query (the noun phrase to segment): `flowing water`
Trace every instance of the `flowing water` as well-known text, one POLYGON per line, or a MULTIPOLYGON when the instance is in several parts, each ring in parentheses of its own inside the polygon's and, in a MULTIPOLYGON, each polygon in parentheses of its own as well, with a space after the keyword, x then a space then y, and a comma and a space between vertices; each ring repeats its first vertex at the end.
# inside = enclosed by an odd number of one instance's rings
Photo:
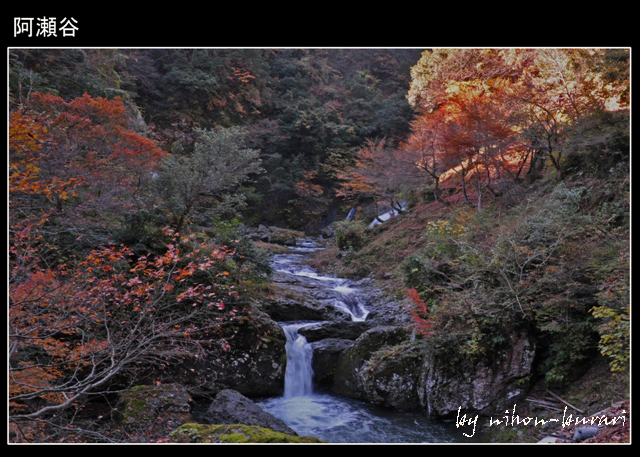
POLYGON ((298 334, 298 329, 306 324, 293 324, 289 325, 282 325, 286 335, 286 340, 287 366, 285 374, 285 381, 284 398, 293 398, 303 396, 307 396, 313 393, 313 372, 311 364, 312 360, 312 349, 303 336, 298 334))
MULTIPOLYGON (((283 420, 300 435, 314 436, 328 443, 425 443, 462 442, 461 434, 453 424, 430 420, 420 413, 407 413, 378 408, 366 402, 313 391, 312 348, 298 331, 302 326, 314 324, 312 322, 281 323, 286 335, 287 366, 285 377, 285 390, 283 396, 266 399, 256 402, 262 409, 283 420)), ((274 268, 281 273, 309 278, 336 294, 333 305, 348 311, 354 320, 366 320, 368 311, 356 288, 344 279, 319 275, 304 263, 304 254, 321 249, 311 241, 307 241, 292 249, 289 254, 274 255, 274 268)))

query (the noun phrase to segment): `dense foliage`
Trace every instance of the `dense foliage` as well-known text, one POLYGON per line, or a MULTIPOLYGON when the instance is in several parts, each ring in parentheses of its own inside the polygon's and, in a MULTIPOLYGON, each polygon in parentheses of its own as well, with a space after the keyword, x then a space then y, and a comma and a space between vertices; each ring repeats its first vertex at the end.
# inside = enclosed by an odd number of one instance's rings
POLYGON ((247 147, 259 150, 264 173, 253 177, 253 184, 246 183, 244 191, 250 208, 244 213, 250 223, 269 222, 300 228, 314 224, 327 208, 335 204, 336 177, 325 165, 351 163, 357 150, 367 139, 387 137, 398 141, 407 133, 412 111, 405 97, 409 84, 409 68, 419 59, 420 50, 388 49, 334 50, 312 49, 205 49, 33 50, 27 49, 10 51, 11 107, 18 105, 35 91, 54 94, 68 101, 87 93, 93 97, 121 97, 133 120, 144 122, 145 135, 154 138, 163 150, 187 155, 195 148, 199 130, 245 126, 247 130, 247 147), (310 186, 317 190, 311 194, 303 190, 310 186))
POLYGON ((612 372, 628 370, 629 346, 629 251, 630 247, 628 66, 628 50, 537 50, 448 49, 425 51, 413 70, 408 99, 418 110, 406 142, 395 148, 380 143, 364 147, 340 191, 348 198, 371 193, 393 205, 393 200, 406 200, 413 206, 408 217, 379 230, 351 224, 341 224, 336 235, 346 269, 362 275, 372 270, 388 275, 393 270, 414 304, 414 318, 430 337, 423 339, 431 350, 444 351, 453 363, 490 356, 515 332, 525 331, 538 342, 537 374, 554 386, 574 380, 589 367, 598 349, 610 359, 612 372))
POLYGON ((236 318, 246 295, 270 274, 270 258, 239 232, 243 223, 277 223, 294 227, 311 226, 335 204, 336 173, 325 166, 350 164, 358 147, 369 137, 401 138, 413 113, 404 97, 409 83, 409 69, 420 55, 414 50, 140 49, 10 49, 9 54, 9 216, 9 331, 11 435, 17 441, 109 439, 101 428, 78 428, 77 413, 97 396, 103 398, 157 371, 176 358, 197 356, 205 339, 226 343, 217 332, 222 323, 236 318))

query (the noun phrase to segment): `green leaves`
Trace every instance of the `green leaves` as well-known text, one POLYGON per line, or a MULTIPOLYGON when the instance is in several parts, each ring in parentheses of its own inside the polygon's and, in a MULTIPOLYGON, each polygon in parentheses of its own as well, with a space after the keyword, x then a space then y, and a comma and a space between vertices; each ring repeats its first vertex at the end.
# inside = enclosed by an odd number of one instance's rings
POLYGON ((241 202, 243 196, 234 194, 237 190, 237 186, 247 179, 249 175, 262 172, 258 151, 244 147, 244 131, 239 128, 225 128, 216 130, 197 129, 198 137, 193 153, 189 155, 170 154, 160 166, 157 179, 154 180, 154 187, 161 200, 160 204, 171 213, 176 231, 181 231, 192 215, 205 208, 214 209, 230 204, 231 208, 241 202))
POLYGON ((624 371, 629 368, 630 352, 630 307, 628 294, 629 290, 628 285, 617 283, 614 287, 618 290, 612 291, 610 287, 600 294, 601 301, 609 304, 613 307, 613 301, 619 307, 621 302, 626 304, 626 306, 622 305, 621 309, 616 310, 608 306, 602 305, 591 308, 590 313, 599 320, 598 330, 600 334, 599 349, 602 354, 610 359, 610 370, 615 373, 624 371), (618 295, 612 299, 611 294, 618 295))

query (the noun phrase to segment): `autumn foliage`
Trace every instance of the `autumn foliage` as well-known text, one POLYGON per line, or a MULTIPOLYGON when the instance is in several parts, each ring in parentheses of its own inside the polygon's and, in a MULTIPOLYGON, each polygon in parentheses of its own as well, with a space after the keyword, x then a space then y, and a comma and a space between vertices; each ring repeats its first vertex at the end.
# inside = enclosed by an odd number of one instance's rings
MULTIPOLYGON (((8 226, 8 364, 9 430, 11 442, 66 441, 75 434, 79 411, 98 396, 105 398, 141 380, 152 383, 171 363, 201 356, 206 347, 230 348, 220 329, 243 313, 237 290, 250 266, 269 263, 234 233, 241 210, 252 224, 271 222, 306 227, 342 206, 397 204, 428 225, 410 226, 398 236, 407 248, 373 243, 377 232, 357 223, 335 235, 337 243, 367 275, 366 255, 389 270, 400 259, 412 321, 418 334, 469 357, 490 353, 503 345, 513 324, 525 320, 547 352, 539 356, 545 380, 560 382, 599 348, 616 372, 626 372, 629 358, 628 183, 629 50, 622 49, 449 49, 409 51, 246 50, 10 51, 8 226), (542 212, 534 212, 532 183, 547 191, 542 212), (603 186, 581 184, 596 169, 606 176, 603 186), (567 175, 577 181, 552 193, 551 180, 561 184, 567 175), (122 98, 81 95, 86 88, 100 94, 122 94, 122 98), (135 122, 138 104, 146 121, 135 122), (188 231, 200 225, 197 239, 188 231)), ((108 441, 103 427, 88 440, 108 441)))
MULTIPOLYGON (((407 97, 416 112, 408 137, 397 145, 390 145, 380 156, 355 161, 350 174, 357 179, 344 180, 342 194, 370 191, 371 186, 384 187, 392 176, 402 177, 416 189, 431 187, 434 198, 443 203, 441 188, 446 181, 450 188, 459 184, 465 201, 482 209, 484 195, 495 196, 501 193, 501 186, 529 177, 533 180, 546 163, 555 168, 559 178, 567 165, 569 131, 573 124, 585 121, 590 115, 625 106, 628 82, 623 73, 601 74, 603 58, 620 58, 601 50, 465 49, 433 49, 425 52, 412 71, 412 84, 407 97), (415 175, 416 169, 422 173, 422 184, 416 185, 415 175), (369 188, 357 184, 368 182, 369 188), (476 191, 472 203, 471 190, 476 191), (607 80, 616 81, 608 85, 607 80)), ((408 189, 397 186, 389 190, 397 195, 408 189)), ((368 144, 360 154, 372 152, 368 144)))
POLYGON ((108 390, 109 383, 117 379, 135 378, 139 371, 151 367, 161 369, 173 361, 202 354, 202 342, 217 338, 222 346, 227 346, 217 333, 221 322, 232 318, 239 311, 232 306, 237 294, 232 287, 221 286, 219 278, 229 274, 220 267, 233 252, 222 248, 211 249, 166 230, 168 239, 166 252, 158 256, 134 257, 129 249, 123 246, 104 246, 89 253, 86 257, 50 268, 38 265, 37 224, 29 224, 16 231, 10 249, 11 268, 9 303, 9 402, 12 424, 29 440, 36 429, 19 424, 81 405, 89 394, 108 390))
POLYGON ((71 232, 76 240, 93 233, 110 219, 116 220, 137 207, 143 183, 164 153, 150 140, 130 130, 124 106, 119 99, 109 100, 87 96, 68 102, 51 95, 33 94, 30 103, 11 113, 9 127, 10 172, 9 177, 9 404, 11 433, 20 441, 40 441, 43 427, 55 423, 59 430, 72 429, 72 415, 63 419, 93 395, 108 392, 115 381, 133 380, 152 367, 160 370, 173 360, 198 356, 202 351, 201 341, 217 340, 223 348, 227 345, 217 334, 221 321, 232 319, 237 312, 233 305, 237 295, 233 286, 225 285, 227 259, 235 255, 233 250, 196 241, 167 229, 162 234, 164 248, 156 253, 134 254, 129 247, 105 242, 87 249, 61 250, 58 238, 71 232))
POLYGON ((409 310, 411 315, 412 321, 416 329, 422 336, 426 336, 430 334, 433 327, 433 322, 430 321, 426 303, 421 298, 415 288, 407 288, 405 292, 410 300, 411 306, 409 310))
POLYGON ((144 182, 150 178, 149 173, 165 153, 151 140, 131 130, 128 125, 129 121, 124 104, 117 98, 113 100, 84 96, 67 103, 59 97, 48 94, 33 93, 27 105, 11 113, 9 127, 10 167, 10 206, 16 215, 28 213, 33 207, 43 203, 48 207, 65 212, 65 219, 80 225, 92 211, 105 211, 121 213, 135 207, 137 193, 144 182))

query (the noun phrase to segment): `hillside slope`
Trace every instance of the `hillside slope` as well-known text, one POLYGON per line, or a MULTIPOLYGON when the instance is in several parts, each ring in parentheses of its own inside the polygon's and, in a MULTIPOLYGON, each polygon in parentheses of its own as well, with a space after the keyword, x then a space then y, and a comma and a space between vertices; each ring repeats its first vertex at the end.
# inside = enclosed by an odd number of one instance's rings
MULTIPOLYGON (((368 228, 366 220, 338 223, 335 228, 334 247, 315 255, 314 266, 343 275, 374 278, 392 296, 413 306, 412 311, 418 329, 425 329, 424 346, 451 358, 451 363, 489 356, 503 346, 515 332, 524 330, 536 340, 538 349, 531 384, 531 397, 549 389, 591 414, 629 397, 629 377, 630 185, 628 164, 621 161, 607 168, 570 173, 560 182, 552 172, 531 184, 503 183, 502 192, 480 210, 465 203, 459 189, 451 182, 445 187, 446 202, 414 202, 407 212, 373 228, 368 228)), ((517 434, 495 431, 492 440, 532 441, 540 430, 517 434)), ((517 406, 518 410, 538 412, 535 402, 517 406)))

